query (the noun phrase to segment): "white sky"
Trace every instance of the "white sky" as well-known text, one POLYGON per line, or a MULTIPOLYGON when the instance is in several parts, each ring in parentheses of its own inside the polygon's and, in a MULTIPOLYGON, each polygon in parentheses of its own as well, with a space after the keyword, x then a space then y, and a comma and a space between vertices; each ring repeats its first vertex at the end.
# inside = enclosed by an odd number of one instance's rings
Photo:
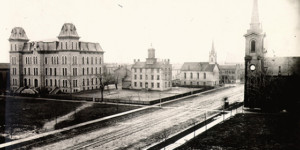
MULTIPOLYGON (((170 59, 172 63, 178 63, 196 61, 208 61, 208 53, 211 48, 211 43, 214 38, 215 48, 218 54, 218 62, 243 62, 245 47, 245 40, 243 36, 249 27, 251 17, 252 5, 252 0, 5 0, 0 0, 0 62, 9 62, 9 44, 8 40, 12 28, 16 26, 23 27, 29 39, 34 41, 38 40, 53 39, 57 37, 63 24, 69 22, 73 23, 76 27, 81 41, 99 42, 105 52, 104 57, 105 62, 133 63, 133 59, 139 59, 144 60, 147 56, 147 50, 152 42, 156 52, 156 57, 164 59, 170 59)), ((299 20, 300 12, 298 0, 259 0, 259 15, 263 28, 267 35, 267 48, 271 57, 274 51, 276 56, 300 56, 300 27, 299 20)))

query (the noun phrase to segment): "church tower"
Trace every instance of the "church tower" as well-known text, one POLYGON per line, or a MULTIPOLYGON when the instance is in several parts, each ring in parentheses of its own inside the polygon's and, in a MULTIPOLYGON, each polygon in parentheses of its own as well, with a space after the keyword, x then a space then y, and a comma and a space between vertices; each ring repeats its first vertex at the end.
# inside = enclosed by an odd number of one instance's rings
POLYGON ((251 99, 249 95, 248 94, 248 90, 255 86, 257 87, 260 83, 258 83, 260 79, 259 78, 264 72, 264 67, 263 63, 265 51, 264 50, 264 43, 265 33, 263 32, 261 24, 259 20, 258 5, 258 4, 257 0, 253 0, 252 16, 251 17, 250 29, 248 29, 246 34, 244 35, 245 39, 245 92, 245 107, 256 107, 260 103, 256 101, 258 100, 249 100, 251 99))
POLYGON ((214 40, 212 43, 212 48, 210 52, 209 53, 209 64, 216 64, 217 62, 217 54, 214 48, 214 40))

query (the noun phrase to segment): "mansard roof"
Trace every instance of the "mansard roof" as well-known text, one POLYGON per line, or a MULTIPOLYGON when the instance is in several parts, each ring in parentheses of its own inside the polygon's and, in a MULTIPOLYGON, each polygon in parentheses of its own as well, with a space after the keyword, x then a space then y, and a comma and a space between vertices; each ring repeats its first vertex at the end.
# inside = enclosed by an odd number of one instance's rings
POLYGON ((27 41, 29 40, 26 34, 24 29, 21 27, 16 27, 12 29, 10 38, 8 39, 11 40, 23 40, 27 41))
MULTIPOLYGON (((32 41, 24 44, 23 51, 31 51, 35 50, 42 51, 52 51, 61 50, 65 50, 65 49, 61 49, 59 45, 60 42, 58 41, 49 42, 39 41, 32 41)), ((99 51, 99 52, 103 51, 103 50, 99 43, 84 42, 80 41, 79 40, 77 50, 83 51, 99 51)), ((68 50, 75 50, 77 49, 66 49, 68 50)))
POLYGON ((217 66, 218 68, 218 65, 216 64, 209 64, 209 62, 185 62, 181 68, 181 71, 198 71, 213 72, 214 68, 217 66))
POLYGON ((62 27, 60 33, 58 37, 59 39, 62 38, 75 38, 79 39, 80 38, 77 33, 75 25, 74 25, 71 23, 65 23, 62 27))

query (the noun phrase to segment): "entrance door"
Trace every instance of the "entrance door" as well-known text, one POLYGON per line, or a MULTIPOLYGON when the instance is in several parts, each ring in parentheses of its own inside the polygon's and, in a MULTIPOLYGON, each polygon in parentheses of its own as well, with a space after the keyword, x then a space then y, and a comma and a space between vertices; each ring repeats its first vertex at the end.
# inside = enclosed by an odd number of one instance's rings
POLYGON ((38 80, 36 78, 34 81, 34 86, 37 87, 38 87, 38 80))
POLYGON ((24 86, 27 86, 27 79, 24 79, 24 86))

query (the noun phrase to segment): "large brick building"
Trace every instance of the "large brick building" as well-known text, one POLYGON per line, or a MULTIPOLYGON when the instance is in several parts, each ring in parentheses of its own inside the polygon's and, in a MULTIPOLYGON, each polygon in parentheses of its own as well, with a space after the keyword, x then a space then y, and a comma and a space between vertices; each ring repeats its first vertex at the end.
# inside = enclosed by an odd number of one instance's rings
POLYGON ((209 54, 209 61, 207 62, 185 62, 181 68, 180 77, 180 81, 182 86, 215 86, 219 85, 219 68, 217 62, 217 56, 216 52, 214 48, 214 43, 212 43, 212 48, 209 54))
POLYGON ((71 23, 65 23, 62 27, 57 41, 45 42, 47 41, 29 41, 23 28, 19 27, 13 28, 9 39, 10 47, 10 60, 11 68, 10 75, 11 85, 10 87, 12 91, 18 93, 27 88, 35 89, 37 91, 44 89, 51 93, 55 93, 59 90, 66 93, 71 93, 86 90, 95 89, 99 88, 99 80, 98 76, 101 74, 103 65, 103 51, 99 43, 83 42, 78 40, 80 39, 77 33, 76 27, 71 23))
POLYGON ((149 48, 148 51, 148 57, 145 62, 141 62, 138 58, 137 62, 136 59, 132 67, 131 72, 132 77, 131 78, 131 88, 134 89, 141 89, 158 90, 160 91, 167 90, 171 89, 172 85, 171 83, 172 79, 172 65, 171 65, 169 60, 164 60, 160 61, 155 58, 155 49, 153 48, 149 48))

